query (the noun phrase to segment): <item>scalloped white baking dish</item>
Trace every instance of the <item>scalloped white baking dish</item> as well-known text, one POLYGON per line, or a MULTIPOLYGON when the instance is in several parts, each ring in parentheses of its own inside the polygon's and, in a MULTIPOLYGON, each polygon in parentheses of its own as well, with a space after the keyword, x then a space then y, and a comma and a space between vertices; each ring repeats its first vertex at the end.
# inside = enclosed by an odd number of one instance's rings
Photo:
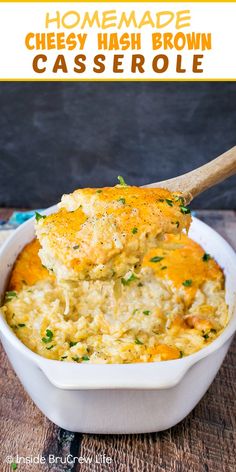
MULTIPOLYGON (((205 250, 213 255, 224 270, 226 277, 226 296, 230 314, 230 322, 222 334, 208 346, 195 354, 181 359, 157 363, 121 365, 87 365, 48 360, 34 353, 24 346, 11 330, 2 315, 0 319, 1 337, 4 348, 15 371, 26 390, 39 409, 51 420, 62 428, 73 431, 91 433, 139 433, 159 431, 172 427, 180 421, 195 407, 210 385, 218 371, 228 350, 236 327, 236 254, 226 241, 208 226, 194 217, 189 236, 202 245, 205 250)), ((34 218, 19 227, 0 250, 0 294, 4 292, 8 277, 17 255, 34 236, 34 218)), ((55 206, 44 212, 48 214, 56 210, 55 206)))

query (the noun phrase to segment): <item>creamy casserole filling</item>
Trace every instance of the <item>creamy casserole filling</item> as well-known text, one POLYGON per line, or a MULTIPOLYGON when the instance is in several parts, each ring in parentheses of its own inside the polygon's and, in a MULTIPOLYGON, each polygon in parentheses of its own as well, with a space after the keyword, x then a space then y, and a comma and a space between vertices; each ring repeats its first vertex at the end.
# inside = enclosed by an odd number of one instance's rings
POLYGON ((127 363, 161 361, 180 358, 196 352, 211 342, 222 332, 228 321, 228 312, 225 300, 224 277, 222 270, 211 256, 205 253, 201 247, 185 235, 167 235, 146 253, 140 266, 137 271, 129 270, 120 278, 112 277, 106 280, 57 280, 53 271, 45 268, 39 258, 40 244, 36 239, 25 247, 15 263, 2 309, 10 326, 21 341, 33 351, 47 358, 73 362, 100 363, 127 363))

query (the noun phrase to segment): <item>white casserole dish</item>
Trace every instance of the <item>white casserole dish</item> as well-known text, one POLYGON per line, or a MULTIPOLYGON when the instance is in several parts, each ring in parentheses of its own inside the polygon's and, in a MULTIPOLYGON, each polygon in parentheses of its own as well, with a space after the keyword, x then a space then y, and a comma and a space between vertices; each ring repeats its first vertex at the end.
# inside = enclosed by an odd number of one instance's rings
MULTIPOLYGON (((226 296, 230 314, 230 322, 222 334, 211 344, 197 353, 181 359, 157 363, 121 365, 91 365, 61 362, 46 359, 30 351, 13 333, 2 315, 0 319, 1 337, 4 348, 15 371, 26 390, 39 409, 53 422, 65 429, 77 432, 96 433, 139 433, 159 431, 172 427, 180 421, 195 407, 210 385, 217 373, 229 348, 236 326, 236 254, 226 241, 207 225, 194 217, 189 236, 202 245, 205 251, 213 255, 224 270, 226 277, 226 296)), ((0 294, 4 293, 9 274, 17 256, 22 249, 34 236, 34 219, 31 219, 16 230, 0 251, 0 294)), ((48 214, 56 210, 55 206, 44 213, 48 214)))

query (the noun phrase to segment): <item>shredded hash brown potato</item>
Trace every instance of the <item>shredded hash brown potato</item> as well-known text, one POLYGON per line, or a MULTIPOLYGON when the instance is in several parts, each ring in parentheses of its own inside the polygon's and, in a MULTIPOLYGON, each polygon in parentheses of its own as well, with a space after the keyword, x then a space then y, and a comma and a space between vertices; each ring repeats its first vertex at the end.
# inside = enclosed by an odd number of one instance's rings
POLYGON ((191 221, 190 210, 184 206, 183 198, 164 189, 156 188, 144 188, 122 185, 100 189, 79 189, 69 195, 64 195, 59 206, 59 211, 47 217, 39 219, 36 225, 36 233, 42 247, 40 251, 40 258, 46 267, 53 270, 57 278, 61 280, 76 280, 81 279, 92 280, 113 278, 124 276, 129 270, 138 265, 149 248, 156 246, 158 240, 162 239, 164 234, 169 233, 178 234, 184 229, 188 230, 191 221))
POLYGON ((225 300, 224 275, 217 263, 196 243, 183 234, 181 235, 169 235, 154 248, 147 253, 138 272, 128 272, 124 278, 104 280, 83 280, 58 283, 54 275, 43 267, 38 254, 40 245, 36 240, 26 246, 15 263, 2 309, 10 326, 21 341, 33 351, 47 358, 65 361, 93 363, 126 363, 164 361, 189 355, 199 350, 211 342, 222 332, 228 321, 228 312, 225 300))

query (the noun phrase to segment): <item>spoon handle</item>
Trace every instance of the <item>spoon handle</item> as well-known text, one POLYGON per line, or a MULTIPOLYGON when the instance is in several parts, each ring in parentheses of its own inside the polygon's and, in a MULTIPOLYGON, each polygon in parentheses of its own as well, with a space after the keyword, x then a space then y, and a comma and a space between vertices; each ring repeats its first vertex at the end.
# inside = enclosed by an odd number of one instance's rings
POLYGON ((236 145, 234 147, 208 163, 192 171, 177 177, 167 180, 150 184, 146 187, 161 187, 166 188, 172 191, 181 191, 186 197, 186 201, 189 202, 195 197, 201 193, 236 173, 236 145))

